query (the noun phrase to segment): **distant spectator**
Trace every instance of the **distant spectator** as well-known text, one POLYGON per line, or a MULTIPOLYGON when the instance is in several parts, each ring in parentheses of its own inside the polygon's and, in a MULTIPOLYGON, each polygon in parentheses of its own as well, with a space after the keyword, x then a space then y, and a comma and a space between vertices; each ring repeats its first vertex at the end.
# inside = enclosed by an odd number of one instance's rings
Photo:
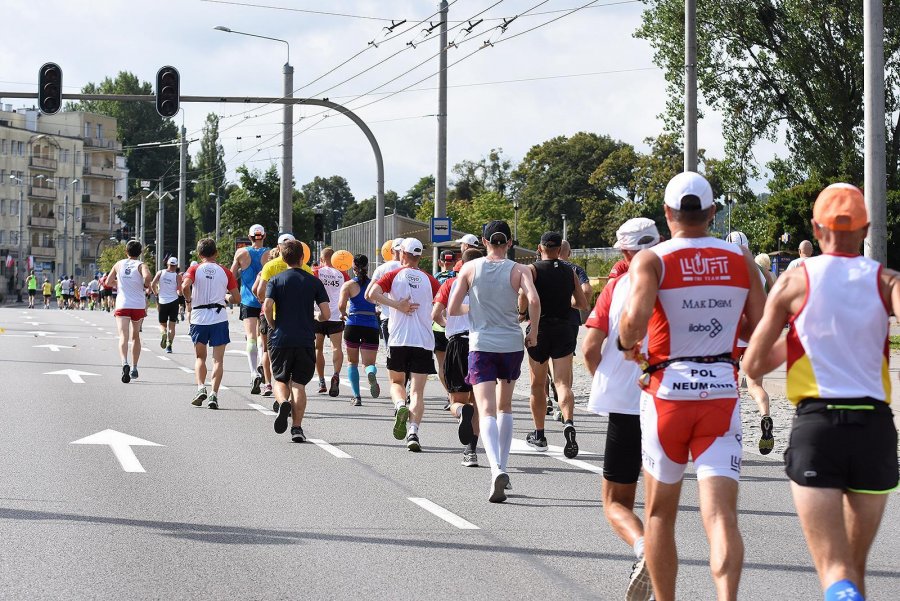
POLYGON ((800 257, 791 261, 788 265, 786 269, 787 270, 797 267, 813 256, 813 247, 811 242, 807 240, 803 240, 799 245, 798 250, 800 257))

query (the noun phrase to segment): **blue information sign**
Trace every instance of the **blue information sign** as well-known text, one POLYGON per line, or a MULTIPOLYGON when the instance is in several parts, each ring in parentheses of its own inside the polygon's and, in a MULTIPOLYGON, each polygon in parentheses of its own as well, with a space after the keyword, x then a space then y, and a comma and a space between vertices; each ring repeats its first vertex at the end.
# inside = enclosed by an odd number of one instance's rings
POLYGON ((448 242, 452 240, 451 227, 451 218, 433 218, 431 220, 431 239, 432 243, 448 242))

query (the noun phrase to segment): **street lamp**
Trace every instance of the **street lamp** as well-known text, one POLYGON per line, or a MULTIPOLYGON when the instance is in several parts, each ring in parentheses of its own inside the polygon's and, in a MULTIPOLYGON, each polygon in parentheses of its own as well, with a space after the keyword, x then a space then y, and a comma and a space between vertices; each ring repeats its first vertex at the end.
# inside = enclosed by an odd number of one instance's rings
POLYGON ((146 198, 154 197, 158 198, 156 243, 156 271, 162 270, 162 254, 164 251, 164 231, 165 207, 164 202, 166 198, 171 199, 175 199, 170 192, 180 192, 180 187, 170 191, 166 191, 161 194, 156 191, 150 193, 146 198))
POLYGON ((293 68, 290 64, 290 46, 287 40, 239 31, 237 31, 221 25, 214 27, 215 30, 285 43, 287 47, 287 61, 284 65, 283 71, 284 75, 284 98, 289 101, 284 104, 283 115, 284 120, 283 127, 282 156, 281 192, 279 210, 279 222, 278 226, 281 233, 292 233, 292 202, 293 180, 292 166, 293 132, 293 105, 289 102, 293 97, 293 68))
POLYGON ((518 236, 517 232, 518 220, 518 211, 520 207, 519 199, 513 199, 514 219, 514 228, 513 237, 517 246, 518 244, 518 236))
POLYGON ((209 197, 215 198, 215 237, 218 244, 220 233, 220 219, 221 201, 219 193, 209 193, 209 197))
MULTIPOLYGON (((24 271, 23 229, 24 225, 23 218, 24 208, 23 193, 24 181, 18 177, 14 176, 10 176, 11 179, 16 181, 19 188, 19 199, 18 210, 19 214, 18 233, 18 248, 17 252, 19 261, 23 262, 23 274, 24 271)), ((14 275, 16 282, 17 302, 22 302, 22 291, 18 281, 19 274, 18 265, 14 275)))
POLYGON ((567 217, 565 213, 561 214, 563 229, 562 236, 563 240, 567 240, 567 217))

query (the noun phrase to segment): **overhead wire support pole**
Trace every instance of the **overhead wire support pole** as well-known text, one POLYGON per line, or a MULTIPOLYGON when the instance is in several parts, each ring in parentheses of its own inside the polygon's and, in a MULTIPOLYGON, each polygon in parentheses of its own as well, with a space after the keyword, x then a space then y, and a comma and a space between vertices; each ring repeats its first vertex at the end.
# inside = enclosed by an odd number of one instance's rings
MULTIPOLYGON (((435 185, 435 191, 434 218, 446 218, 447 166, 447 71, 448 30, 447 26, 448 10, 448 0, 443 0, 440 4, 440 33, 439 40, 440 46, 439 69, 438 111, 437 162, 435 185)), ((433 245, 433 254, 432 269, 435 273, 439 270, 438 253, 437 245, 433 245)))
POLYGON ((884 44, 883 0, 863 0, 864 33, 864 150, 865 154, 864 169, 864 191, 870 222, 867 236, 864 243, 864 255, 885 265, 887 258, 885 120, 884 44))
MULTIPOLYGON (((177 247, 177 257, 179 261, 184 261, 186 257, 186 210, 187 174, 187 148, 186 129, 183 124, 180 131, 181 136, 180 155, 179 189, 178 206, 177 247)), ((180 264, 184 266, 185 262, 180 264)))
POLYGON ((685 62, 684 83, 685 87, 684 110, 684 171, 697 171, 698 166, 697 155, 697 53, 696 26, 696 0, 685 0, 685 62))

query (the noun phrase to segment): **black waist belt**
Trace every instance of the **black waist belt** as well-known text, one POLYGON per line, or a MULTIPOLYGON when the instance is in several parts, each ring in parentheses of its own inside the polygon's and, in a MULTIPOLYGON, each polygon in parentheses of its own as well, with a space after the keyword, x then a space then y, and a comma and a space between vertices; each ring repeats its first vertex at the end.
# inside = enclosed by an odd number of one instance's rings
POLYGON ((194 309, 216 309, 217 314, 221 312, 221 310, 225 308, 225 305, 217 304, 207 304, 205 305, 200 305, 191 307, 194 309))
POLYGON ((728 363, 736 367, 740 363, 729 354, 726 354, 707 356, 696 356, 676 357, 654 364, 648 364, 642 367, 643 373, 649 375, 657 371, 664 369, 677 362, 690 362, 703 364, 728 363))
POLYGON ((373 311, 354 311, 356 312, 352 312, 348 315, 352 316, 359 315, 374 316, 377 314, 373 311))
POLYGON ((469 336, 469 331, 465 331, 452 335, 448 338, 448 341, 460 338, 468 338, 469 336))

